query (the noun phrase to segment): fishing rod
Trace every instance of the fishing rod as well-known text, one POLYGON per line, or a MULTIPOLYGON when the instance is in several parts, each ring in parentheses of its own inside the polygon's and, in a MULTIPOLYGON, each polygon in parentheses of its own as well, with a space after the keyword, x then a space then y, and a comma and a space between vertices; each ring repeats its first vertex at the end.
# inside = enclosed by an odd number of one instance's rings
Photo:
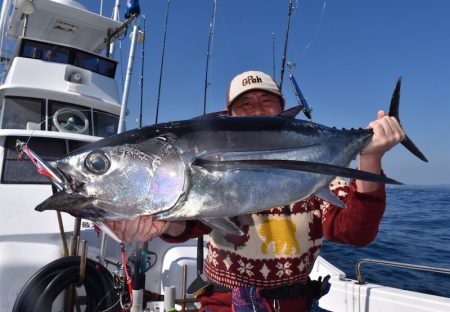
POLYGON ((159 81, 157 97, 156 111, 155 120, 155 124, 159 123, 158 122, 159 112, 160 101, 161 87, 162 81, 163 69, 165 54, 166 41, 167 31, 168 20, 169 12, 169 8, 170 0, 168 0, 167 3, 166 13, 165 18, 165 25, 163 41, 162 54, 161 59, 160 70, 159 81))
MULTIPOLYGON (((148 249, 148 242, 144 243, 137 243, 136 248, 133 250, 132 255, 133 273, 131 277, 132 289, 132 302, 136 302, 137 306, 131 308, 130 311, 141 311, 140 308, 141 304, 145 308, 146 303, 143 299, 144 295, 145 283, 145 271, 141 271, 143 260, 143 255, 148 249)), ((142 14, 143 29, 141 57, 141 74, 139 83, 140 85, 140 98, 139 121, 138 125, 140 129, 143 124, 143 97, 144 75, 145 48, 146 26, 146 16, 142 14)), ((124 267, 127 264, 123 263, 124 267)))
POLYGON ((273 31, 272 36, 272 65, 273 77, 272 77, 274 81, 276 81, 275 66, 275 34, 273 31))
POLYGON ((130 86, 132 74, 132 70, 134 62, 135 51, 138 39, 139 29, 138 25, 135 23, 133 27, 133 31, 131 35, 131 40, 129 56, 128 63, 125 80, 124 87, 121 104, 121 108, 117 133, 123 132, 124 126, 124 121, 126 112, 126 108, 128 100, 130 86))
POLYGON ((289 4, 288 17, 287 27, 285 37, 284 48, 282 58, 281 74, 279 86, 280 92, 282 91, 284 74, 286 63, 286 56, 287 50, 288 38, 290 27, 291 19, 293 8, 292 0, 290 0, 289 4))
MULTIPOLYGON (((287 64, 289 72, 289 81, 290 79, 292 89, 298 105, 301 107, 301 110, 308 119, 312 119, 311 113, 312 109, 310 108, 293 75, 291 71, 292 67, 296 67, 294 62, 286 62, 287 47, 291 21, 292 11, 293 13, 293 7, 292 0, 290 0, 289 4, 288 19, 285 37, 284 48, 282 59, 281 75, 279 88, 281 92, 283 86, 283 82, 285 67, 287 64)), ((298 8, 298 1, 297 6, 298 8)))
MULTIPOLYGON (((118 21, 119 21, 120 4, 120 0, 116 0, 115 3, 113 11, 113 20, 118 21)), ((110 39, 109 40, 109 48, 107 48, 107 56, 112 55, 114 55, 115 47, 115 41, 110 39)), ((103 10, 102 8, 101 10, 103 10)))
MULTIPOLYGON (((209 84, 208 81, 208 73, 210 56, 210 52, 212 44, 214 30, 216 11, 216 0, 213 0, 213 6, 211 20, 208 37, 208 47, 206 57, 205 83, 204 88, 204 101, 203 114, 206 115, 206 105, 207 89, 209 84)), ((203 269, 204 261, 204 242, 203 235, 197 238, 197 280, 201 282, 202 280, 203 269)))
POLYGON ((140 103, 139 124, 139 128, 143 127, 142 126, 143 110, 143 96, 144 76, 144 71, 145 51, 145 47, 146 27, 146 18, 144 14, 142 15, 143 23, 143 32, 142 41, 141 62, 141 66, 140 87, 140 103))
POLYGON ((203 114, 206 114, 206 105, 207 89, 209 84, 208 79, 208 73, 210 56, 210 52, 212 44, 214 28, 215 23, 216 7, 216 0, 213 0, 213 7, 210 26, 209 30, 208 39, 208 47, 206 57, 206 68, 205 75, 204 96, 204 105, 203 114))

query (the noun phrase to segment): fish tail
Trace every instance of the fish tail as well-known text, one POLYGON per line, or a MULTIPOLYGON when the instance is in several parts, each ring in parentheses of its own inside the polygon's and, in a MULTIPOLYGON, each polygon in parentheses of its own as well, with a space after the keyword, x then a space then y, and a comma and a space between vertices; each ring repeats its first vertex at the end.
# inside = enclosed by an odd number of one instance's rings
MULTIPOLYGON (((400 93, 402 77, 400 77, 397 82, 392 96, 388 115, 396 118, 400 124, 399 111, 400 97, 400 93)), ((401 144, 406 148, 413 154, 420 159, 425 162, 428 162, 427 158, 424 155, 408 136, 405 133, 405 137, 401 144)))

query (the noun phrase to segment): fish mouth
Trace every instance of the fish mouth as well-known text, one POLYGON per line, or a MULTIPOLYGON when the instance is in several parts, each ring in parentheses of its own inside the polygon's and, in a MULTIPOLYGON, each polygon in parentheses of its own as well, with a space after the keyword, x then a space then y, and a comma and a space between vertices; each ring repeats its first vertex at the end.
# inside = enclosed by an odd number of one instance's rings
POLYGON ((35 210, 39 211, 52 210, 66 211, 71 208, 85 206, 93 200, 79 193, 67 193, 64 191, 59 191, 48 198, 38 205, 36 206, 35 210))
POLYGON ((70 214, 75 217, 90 219, 95 220, 101 220, 106 218, 111 214, 106 211, 102 209, 97 207, 96 203, 96 199, 87 196, 79 193, 68 193, 64 191, 59 191, 51 196, 35 207, 36 211, 54 210, 59 211, 66 212, 70 214))
POLYGON ((66 189, 66 187, 68 183, 68 177, 51 162, 45 163, 47 162, 41 161, 41 166, 42 166, 44 170, 44 174, 57 189, 60 190, 66 189))
POLYGON ((86 194, 86 189, 85 187, 86 183, 78 180, 73 177, 69 174, 58 168, 54 169, 62 176, 65 181, 64 187, 64 191, 65 191, 69 193, 79 193, 86 194))

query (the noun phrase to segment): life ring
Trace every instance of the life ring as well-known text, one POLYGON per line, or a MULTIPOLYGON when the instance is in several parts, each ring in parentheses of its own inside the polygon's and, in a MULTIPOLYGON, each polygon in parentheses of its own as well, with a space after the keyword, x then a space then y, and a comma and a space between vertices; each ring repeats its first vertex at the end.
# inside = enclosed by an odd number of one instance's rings
POLYGON ((62 108, 57 110, 53 116, 53 123, 59 132, 68 132, 80 134, 84 134, 88 130, 89 126, 89 121, 87 117, 82 112, 75 109, 65 107, 67 108, 62 108), (65 122, 60 122, 58 118, 65 114, 70 114, 68 118, 67 118, 65 122), (78 125, 76 122, 76 117, 84 123, 82 125, 78 125))

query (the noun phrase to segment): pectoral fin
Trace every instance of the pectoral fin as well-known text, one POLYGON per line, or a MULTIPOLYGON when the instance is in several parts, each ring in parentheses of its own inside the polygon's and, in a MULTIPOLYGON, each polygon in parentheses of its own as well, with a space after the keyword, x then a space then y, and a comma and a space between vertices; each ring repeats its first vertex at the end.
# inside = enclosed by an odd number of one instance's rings
POLYGON ((345 203, 340 200, 329 188, 324 188, 314 195, 321 199, 325 201, 329 202, 329 203, 341 208, 346 208, 346 207, 345 203))
POLYGON ((234 222, 227 218, 208 218, 206 219, 201 219, 201 221, 212 228, 217 230, 226 235, 230 234, 242 236, 244 233, 242 229, 237 226, 234 222))
POLYGON ((299 156, 297 155, 306 149, 315 147, 316 145, 312 144, 299 147, 282 149, 264 150, 241 151, 231 152, 209 152, 204 154, 199 157, 199 159, 213 161, 230 161, 253 160, 264 160, 269 159, 281 161, 293 159, 299 156))
POLYGON ((259 160, 251 160, 217 161, 213 161, 199 158, 195 160, 192 164, 193 165, 202 167, 209 171, 215 170, 219 171, 240 170, 262 168, 269 168, 294 170, 327 175, 351 178, 379 183, 392 184, 402 184, 402 183, 387 177, 380 175, 364 171, 352 169, 345 167, 313 162, 304 161, 282 160, 273 160, 269 159, 259 160))

